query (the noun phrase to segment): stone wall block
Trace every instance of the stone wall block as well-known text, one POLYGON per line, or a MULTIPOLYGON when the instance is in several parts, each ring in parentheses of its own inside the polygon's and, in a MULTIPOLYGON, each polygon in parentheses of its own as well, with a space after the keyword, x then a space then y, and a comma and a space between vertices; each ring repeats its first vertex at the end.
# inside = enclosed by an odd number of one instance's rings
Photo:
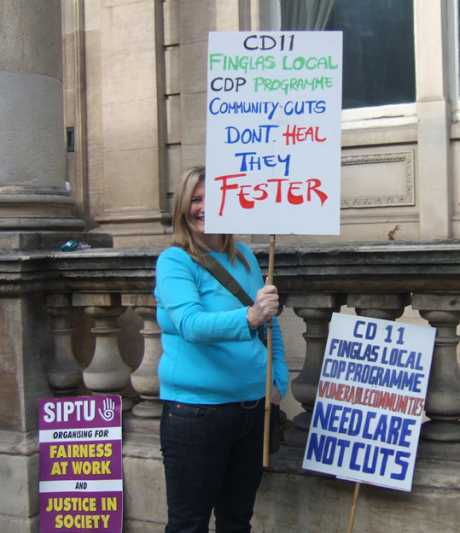
POLYGON ((201 93, 183 94, 181 96, 181 121, 180 130, 182 133, 182 144, 198 144, 205 143, 206 137, 206 123, 205 119, 206 113, 206 92, 199 92, 201 93))
POLYGON ((216 8, 216 4, 215 0, 200 0, 200 9, 196 9, 196 3, 189 0, 179 0, 179 32, 181 45, 193 42, 207 40, 207 35, 209 31, 215 30, 216 8), (206 16, 202 15, 206 12, 206 16))
POLYGON ((178 43, 180 39, 179 28, 179 10, 180 0, 167 0, 163 2, 163 6, 164 34, 164 43, 166 46, 170 45, 174 45, 178 43))
POLYGON ((180 45, 179 49, 180 80, 181 92, 187 93, 206 92, 207 86, 207 68, 208 46, 207 40, 180 45))
POLYGON ((165 49, 165 72, 166 76, 165 85, 165 91, 166 95, 176 94, 180 92, 180 82, 179 53, 180 47, 176 46, 172 46, 165 49))

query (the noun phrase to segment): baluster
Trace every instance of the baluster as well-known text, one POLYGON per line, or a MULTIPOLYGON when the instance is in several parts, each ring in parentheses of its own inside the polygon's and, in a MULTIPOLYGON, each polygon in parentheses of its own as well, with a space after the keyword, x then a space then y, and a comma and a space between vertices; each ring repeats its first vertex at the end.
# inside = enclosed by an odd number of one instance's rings
POLYGON ((340 304, 336 295, 326 294, 310 294, 308 295, 296 295, 287 297, 286 304, 293 308, 295 313, 305 321, 306 331, 303 335, 306 342, 306 353, 303 368, 296 378, 291 381, 292 392, 295 398, 302 406, 305 412, 295 416, 293 422, 297 431, 291 432, 286 437, 288 444, 296 446, 305 446, 306 432, 309 426, 314 406, 327 337, 332 313, 340 308, 340 304))
POLYGON ((419 311, 421 316, 427 320, 437 330, 425 409, 430 421, 422 425, 422 439, 434 441, 460 442, 460 371, 457 359, 457 347, 459 339, 456 332, 460 319, 460 296, 453 294, 415 294, 412 299, 412 306, 419 311))
POLYGON ((154 429, 158 430, 162 409, 162 405, 159 399, 159 382, 157 372, 158 363, 162 351, 160 339, 160 330, 155 320, 156 303, 150 294, 124 294, 122 297, 122 305, 129 307, 133 307, 135 312, 143 319, 144 323, 143 329, 139 331, 144 338, 144 354, 140 365, 131 375, 131 383, 134 389, 140 396, 141 401, 132 409, 133 416, 148 420, 145 425, 148 429, 153 423, 154 429))
POLYGON ((73 353, 71 341, 71 337, 72 329, 70 324, 71 304, 71 299, 69 294, 55 294, 47 297, 47 303, 48 313, 51 318, 51 326, 54 344, 54 349, 51 355, 49 365, 47 371, 49 384, 56 395, 68 395, 75 394, 78 390, 82 382, 82 370, 76 360, 73 353))
POLYGON ((347 306, 355 308, 357 314, 361 316, 366 316, 372 318, 390 320, 394 320, 402 315, 408 302, 408 296, 404 294, 400 295, 396 294, 350 294, 347 298, 347 306))
MULTIPOLYGON (((122 359, 119 349, 117 336, 119 331, 117 319, 123 312, 120 295, 114 294, 96 294, 82 293, 73 295, 73 306, 78 307, 84 307, 87 314, 93 318, 95 323, 91 331, 95 336, 95 348, 94 355, 89 365, 83 372, 83 380, 86 387, 93 393, 121 392, 129 383, 131 370, 122 359)), ((123 402, 123 409, 128 409, 129 403, 125 398, 123 402)))

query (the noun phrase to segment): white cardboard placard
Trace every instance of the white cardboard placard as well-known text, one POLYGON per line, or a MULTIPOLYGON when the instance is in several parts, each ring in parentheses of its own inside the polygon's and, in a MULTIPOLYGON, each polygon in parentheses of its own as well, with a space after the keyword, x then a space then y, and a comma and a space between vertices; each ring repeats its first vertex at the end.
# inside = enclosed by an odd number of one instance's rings
POLYGON ((304 457, 303 468, 333 475, 340 478, 406 491, 411 491, 416 455, 425 402, 435 336, 435 328, 371 318, 334 313, 331 322, 311 424, 304 457))
POLYGON ((209 36, 208 65, 206 173, 206 211, 205 232, 212 233, 291 234, 338 235, 340 226, 340 172, 342 65, 342 32, 305 31, 301 32, 211 32, 209 36))

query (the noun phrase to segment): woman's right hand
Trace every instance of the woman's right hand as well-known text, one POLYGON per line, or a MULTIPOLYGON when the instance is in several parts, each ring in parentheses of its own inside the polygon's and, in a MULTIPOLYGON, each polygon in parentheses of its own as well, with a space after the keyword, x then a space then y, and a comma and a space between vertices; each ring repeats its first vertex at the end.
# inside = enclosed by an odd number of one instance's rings
POLYGON ((276 315, 279 309, 279 300, 277 288, 273 285, 266 285, 257 292, 256 299, 253 305, 248 308, 247 320, 251 329, 256 329, 258 328, 273 316, 276 315))

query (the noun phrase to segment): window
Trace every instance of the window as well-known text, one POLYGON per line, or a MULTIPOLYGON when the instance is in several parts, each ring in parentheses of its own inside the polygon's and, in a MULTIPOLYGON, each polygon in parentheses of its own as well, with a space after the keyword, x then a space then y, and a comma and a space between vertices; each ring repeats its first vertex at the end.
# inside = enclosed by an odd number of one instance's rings
POLYGON ((348 109, 415 102, 415 70, 414 51, 413 6, 412 0, 279 0, 275 2, 261 3, 266 11, 261 20, 271 19, 271 29, 293 30, 312 29, 339 30, 343 31, 343 108, 348 109))

